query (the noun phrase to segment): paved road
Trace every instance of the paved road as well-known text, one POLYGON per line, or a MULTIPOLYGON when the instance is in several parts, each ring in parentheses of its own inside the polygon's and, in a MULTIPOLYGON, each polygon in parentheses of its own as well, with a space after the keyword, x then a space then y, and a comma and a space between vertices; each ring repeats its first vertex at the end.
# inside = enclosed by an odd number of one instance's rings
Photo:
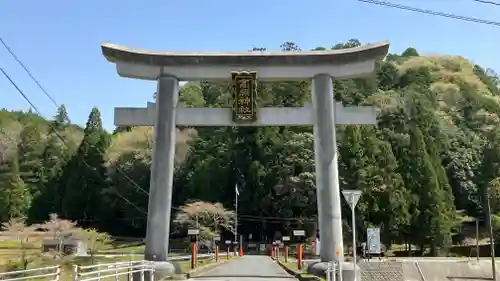
POLYGON ((291 281, 296 279, 283 270, 277 263, 273 261, 267 256, 253 256, 249 255, 238 259, 235 259, 208 272, 202 276, 190 279, 188 280, 221 281, 262 281, 266 280, 273 281, 291 281))

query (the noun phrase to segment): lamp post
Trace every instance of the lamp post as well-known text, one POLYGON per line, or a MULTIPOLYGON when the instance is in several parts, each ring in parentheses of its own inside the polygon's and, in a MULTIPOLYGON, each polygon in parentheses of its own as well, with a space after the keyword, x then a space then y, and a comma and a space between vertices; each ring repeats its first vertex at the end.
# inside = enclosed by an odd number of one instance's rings
POLYGON ((356 236, 355 215, 355 208, 360 197, 362 193, 360 190, 343 190, 342 193, 345 199, 348 203, 351 209, 352 213, 352 235, 353 263, 353 276, 354 276, 353 280, 356 281, 356 236))

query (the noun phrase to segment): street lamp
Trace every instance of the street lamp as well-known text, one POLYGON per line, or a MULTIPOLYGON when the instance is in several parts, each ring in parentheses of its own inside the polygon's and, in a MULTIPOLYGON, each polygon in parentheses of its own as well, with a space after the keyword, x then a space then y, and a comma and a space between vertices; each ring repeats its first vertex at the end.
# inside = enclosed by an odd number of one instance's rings
POLYGON ((349 205, 351 209, 352 213, 352 231, 353 263, 353 276, 354 276, 353 280, 356 281, 356 239, 355 212, 355 208, 359 199, 362 195, 362 191, 358 190, 343 190, 342 193, 345 199, 349 205))

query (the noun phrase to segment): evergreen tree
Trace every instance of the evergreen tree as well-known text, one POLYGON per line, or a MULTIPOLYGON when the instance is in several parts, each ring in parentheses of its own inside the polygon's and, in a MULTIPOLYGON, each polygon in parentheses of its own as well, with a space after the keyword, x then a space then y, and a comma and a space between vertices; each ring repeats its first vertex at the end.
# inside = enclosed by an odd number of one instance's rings
POLYGON ((64 179, 64 191, 62 203, 62 212, 66 218, 80 221, 81 224, 85 225, 99 218, 100 210, 99 202, 100 202, 102 191, 106 189, 108 184, 105 163, 104 154, 109 144, 109 137, 102 127, 102 123, 99 110, 97 108, 93 108, 89 116, 84 133, 84 137, 76 153, 65 168, 70 170, 66 174, 69 178, 64 179))
POLYGON ((422 133, 417 126, 412 125, 411 130, 410 149, 408 157, 412 159, 410 166, 411 172, 407 186, 411 187, 414 195, 417 199, 417 204, 419 211, 419 215, 414 218, 413 224, 415 232, 418 233, 417 240, 421 246, 421 251, 425 245, 430 244, 432 253, 435 254, 438 246, 442 239, 436 239, 450 234, 450 229, 444 227, 448 222, 449 217, 446 208, 444 193, 439 184, 439 179, 430 157, 426 151, 426 147, 422 133))
POLYGON ((42 154, 41 162, 42 166, 39 175, 40 184, 42 187, 38 193, 34 194, 33 198, 32 207, 30 208, 28 217, 30 222, 41 222, 47 220, 51 213, 57 213, 56 202, 60 201, 60 196, 57 189, 62 169, 68 160, 69 156, 67 154, 69 149, 67 146, 68 141, 64 139, 64 133, 69 124, 69 118, 65 106, 61 105, 58 109, 56 115, 49 125, 47 141, 42 154))
POLYGON ((40 129, 36 124, 30 124, 23 129, 20 134, 20 140, 17 148, 20 173, 22 180, 28 187, 32 195, 38 194, 43 187, 40 185, 40 174, 42 167, 42 162, 40 156, 43 145, 40 129))
POLYGON ((25 217, 30 204, 31 199, 30 194, 25 184, 22 180, 20 173, 18 159, 15 158, 10 161, 2 165, 0 171, 0 222, 4 222, 12 218, 18 218, 25 217))

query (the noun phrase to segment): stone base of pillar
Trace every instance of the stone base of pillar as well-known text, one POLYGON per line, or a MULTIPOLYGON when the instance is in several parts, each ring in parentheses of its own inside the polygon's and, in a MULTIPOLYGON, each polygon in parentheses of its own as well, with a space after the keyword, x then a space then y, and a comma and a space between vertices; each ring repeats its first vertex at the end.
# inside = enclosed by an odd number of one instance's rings
MULTIPOLYGON (((164 280, 169 277, 171 277, 178 273, 180 273, 180 267, 177 265, 173 263, 166 261, 155 261, 153 262, 155 270, 154 275, 154 281, 157 281, 164 280)), ((150 276, 148 275, 151 273, 146 273, 145 276, 144 280, 149 280, 150 276)), ((140 281, 140 275, 138 275, 136 280, 136 276, 134 276, 134 281, 140 281)))
MULTIPOLYGON (((360 270, 359 266, 356 266, 356 270, 353 269, 353 265, 352 262, 342 262, 341 264, 342 276, 342 281, 355 281, 353 280, 361 281, 361 277, 360 270), (354 279, 355 273, 356 275, 356 279, 354 279)), ((325 277, 325 272, 328 268, 328 262, 314 262, 316 263, 311 263, 308 267, 308 272, 316 276, 325 277)))

